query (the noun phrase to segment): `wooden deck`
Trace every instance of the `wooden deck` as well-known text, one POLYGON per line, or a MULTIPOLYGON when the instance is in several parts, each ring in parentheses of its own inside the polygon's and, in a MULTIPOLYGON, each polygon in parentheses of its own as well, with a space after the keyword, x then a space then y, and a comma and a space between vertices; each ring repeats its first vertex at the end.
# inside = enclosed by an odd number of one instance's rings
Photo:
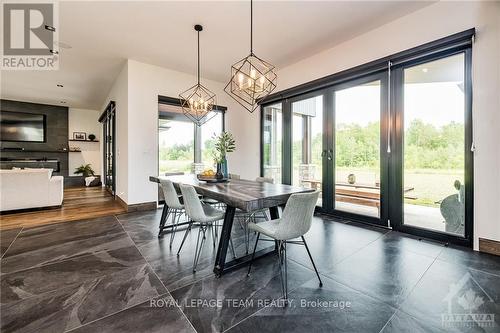
POLYGON ((17 213, 5 213, 0 216, 0 228, 2 230, 20 227, 29 227, 61 222, 65 222, 118 214, 126 212, 126 209, 122 206, 104 189, 100 187, 77 187, 64 189, 64 198, 62 207, 58 208, 52 208, 29 211, 24 211, 17 213))

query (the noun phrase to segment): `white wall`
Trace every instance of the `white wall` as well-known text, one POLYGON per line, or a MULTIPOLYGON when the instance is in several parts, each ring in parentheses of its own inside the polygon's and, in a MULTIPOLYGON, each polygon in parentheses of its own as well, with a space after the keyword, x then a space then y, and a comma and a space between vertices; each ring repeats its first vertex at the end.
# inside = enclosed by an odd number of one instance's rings
MULTIPOLYGON (((157 187, 148 181, 149 175, 158 175, 158 95, 177 97, 179 93, 196 83, 196 76, 135 61, 128 60, 116 80, 102 108, 111 100, 116 101, 117 118, 117 195, 129 204, 134 204, 153 201, 157 201, 157 187)), ((228 155, 228 164, 231 172, 239 174, 243 177, 251 179, 259 176, 259 113, 250 114, 230 98, 223 90, 223 83, 202 79, 203 84, 217 94, 217 103, 228 108, 225 119, 226 131, 230 131, 235 137, 237 147, 236 151, 228 155), (255 137, 255 141, 247 139, 255 137)))
MULTIPOLYGON (((148 181, 148 176, 158 174, 158 95, 177 97, 180 92, 188 88, 196 83, 196 76, 151 65, 129 60, 128 64, 129 100, 128 118, 129 130, 129 193, 127 203, 132 204, 157 200, 157 187, 148 181)), ((226 130, 234 134, 236 141, 237 148, 236 152, 229 154, 228 163, 231 172, 239 174, 245 178, 255 178, 259 172, 259 143, 258 139, 259 113, 250 114, 234 102, 223 90, 225 84, 209 80, 202 79, 202 83, 217 94, 217 104, 227 106, 226 119, 226 130), (253 142, 246 138, 255 136, 255 130, 257 130, 257 141, 253 142)))
MULTIPOLYGON (((476 148, 474 159, 475 168, 474 173, 474 248, 478 249, 478 237, 500 240, 500 148, 498 144, 500 129, 500 39, 500 2, 438 2, 346 42, 282 69, 278 73, 278 90, 284 89, 374 60, 471 28, 475 27, 477 32, 476 39, 473 49, 473 114, 475 126, 474 137, 476 148)), ((257 140, 255 137, 248 140, 257 140)))
MULTIPOLYGON (((129 108, 128 93, 128 65, 126 62, 116 79, 105 100, 100 110, 104 110, 110 101, 115 101, 116 105, 116 166, 116 193, 124 202, 128 202, 128 190, 129 186, 128 173, 129 164, 128 159, 128 112, 129 108)), ((103 140, 101 140, 101 148, 102 150, 103 140)), ((104 176, 104 170, 100 173, 104 176)))
MULTIPOLYGON (((73 132, 85 132, 87 135, 92 134, 96 135, 96 140, 101 140, 102 133, 101 126, 98 120, 101 111, 95 110, 80 109, 74 108, 69 108, 68 115, 68 136, 71 140, 73 136, 73 132)), ((101 168, 102 152, 100 143, 84 142, 73 142, 69 141, 69 146, 78 146, 83 152, 70 152, 68 158, 69 176, 78 176, 73 174, 73 170, 83 164, 90 164, 96 173, 101 173, 101 168)))

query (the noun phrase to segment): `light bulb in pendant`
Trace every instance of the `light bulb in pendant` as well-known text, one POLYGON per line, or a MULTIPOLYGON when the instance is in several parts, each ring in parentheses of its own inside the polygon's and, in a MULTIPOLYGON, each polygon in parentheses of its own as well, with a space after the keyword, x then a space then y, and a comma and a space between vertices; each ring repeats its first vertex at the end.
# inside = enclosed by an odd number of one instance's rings
POLYGON ((252 68, 250 72, 250 75, 252 79, 255 79, 256 77, 256 70, 252 68))

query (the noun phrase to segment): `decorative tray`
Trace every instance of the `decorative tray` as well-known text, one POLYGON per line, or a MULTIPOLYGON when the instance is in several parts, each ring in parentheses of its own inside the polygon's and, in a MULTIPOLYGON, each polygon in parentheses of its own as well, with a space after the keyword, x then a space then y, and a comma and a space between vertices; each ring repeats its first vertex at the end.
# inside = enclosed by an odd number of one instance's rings
POLYGON ((228 178, 224 178, 218 179, 214 177, 210 177, 206 176, 197 175, 198 180, 207 182, 208 183, 219 183, 228 182, 229 180, 228 178))

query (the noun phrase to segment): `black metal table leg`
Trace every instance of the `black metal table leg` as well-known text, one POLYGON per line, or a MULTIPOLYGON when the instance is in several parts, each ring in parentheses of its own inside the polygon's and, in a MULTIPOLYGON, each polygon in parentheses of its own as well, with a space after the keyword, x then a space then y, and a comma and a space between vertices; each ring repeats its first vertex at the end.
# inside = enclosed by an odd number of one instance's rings
MULTIPOLYGON (((235 211, 235 208, 227 206, 226 213, 220 237, 216 260, 215 265, 213 270, 217 277, 221 276, 226 272, 248 265, 254 255, 254 260, 270 255, 276 254, 277 252, 276 248, 272 246, 258 251, 253 254, 248 254, 242 257, 235 258, 235 259, 226 263, 226 255, 229 243, 229 238, 231 234, 235 211)), ((270 207, 271 219, 275 219, 279 218, 279 214, 278 207, 270 207)))
POLYGON ((217 276, 221 276, 224 270, 227 251, 231 234, 234 219, 235 211, 235 207, 227 206, 219 242, 215 263, 214 272, 217 276))
POLYGON ((160 236, 163 230, 164 226, 166 222, 168 211, 168 205, 165 203, 163 206, 162 212, 160 220, 159 229, 159 233, 158 235, 160 236))
POLYGON ((269 207, 270 215, 271 220, 278 219, 279 217, 279 211, 277 206, 273 207, 269 207))
MULTIPOLYGON (((270 214, 270 219, 272 220, 279 219, 279 210, 277 206, 273 207, 271 207, 269 208, 270 214)), ((278 249, 278 243, 279 242, 275 241, 275 245, 274 249, 277 253, 278 249)))

